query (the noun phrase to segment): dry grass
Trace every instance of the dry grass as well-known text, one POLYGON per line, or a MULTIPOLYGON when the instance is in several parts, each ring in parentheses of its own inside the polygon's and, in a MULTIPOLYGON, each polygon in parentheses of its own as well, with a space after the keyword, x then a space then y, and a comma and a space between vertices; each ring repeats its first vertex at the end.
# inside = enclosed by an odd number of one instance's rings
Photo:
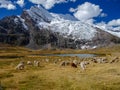
MULTIPOLYGON (((22 48, 18 47, 7 47, 8 51, 5 49, 1 49, 0 52, 0 77, 1 85, 4 90, 120 90, 120 62, 111 64, 109 63, 102 64, 90 63, 87 67, 85 71, 83 71, 80 67, 76 68, 73 68, 69 66, 64 67, 60 67, 59 64, 54 64, 53 61, 57 59, 68 60, 69 58, 74 59, 77 57, 70 57, 46 56, 41 56, 35 57, 29 56, 32 54, 50 53, 67 53, 71 51, 72 50, 61 50, 63 51, 57 50, 41 50, 35 51, 22 48), (38 60, 42 63, 40 63, 40 67, 29 66, 27 65, 24 70, 15 70, 15 66, 21 61, 29 61, 27 60, 35 61, 33 60, 38 60), (50 62, 47 62, 43 61, 47 58, 51 59, 50 60, 50 62), (17 57, 8 57, 10 56, 19 56, 17 57), (4 58, 1 56, 5 56, 4 58)), ((89 53, 94 53, 96 52, 98 54, 105 54, 107 55, 103 57, 105 57, 109 60, 111 60, 115 57, 120 55, 119 52, 119 46, 113 48, 117 51, 115 51, 111 49, 111 53, 109 48, 104 50, 103 49, 87 51, 73 50, 73 53, 84 53, 82 52, 89 53), (104 51, 109 51, 109 53, 104 51)), ((90 58, 87 58, 87 60, 90 60, 90 58)))

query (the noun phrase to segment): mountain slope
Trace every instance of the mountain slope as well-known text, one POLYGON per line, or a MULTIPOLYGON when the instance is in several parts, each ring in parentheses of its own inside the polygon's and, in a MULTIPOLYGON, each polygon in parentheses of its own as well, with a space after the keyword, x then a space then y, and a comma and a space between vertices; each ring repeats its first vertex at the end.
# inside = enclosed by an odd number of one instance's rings
POLYGON ((27 30, 27 26, 25 24, 22 19, 16 16, 9 16, 11 17, 6 17, 1 20, 0 21, 0 42, 5 43, 11 44, 14 45, 27 45, 29 42, 29 31, 27 30))
MULTIPOLYGON (((11 34, 18 35, 18 34, 21 35, 22 34, 24 36, 15 37, 14 36, 15 40, 10 40, 10 42, 14 42, 16 43, 19 41, 20 43, 21 39, 19 38, 23 38, 22 44, 16 44, 18 45, 26 45, 27 47, 36 49, 41 48, 83 48, 81 49, 88 48, 92 48, 104 46, 112 44, 119 43, 120 42, 120 38, 117 37, 113 35, 108 32, 102 30, 98 28, 92 26, 84 22, 78 21, 77 19, 70 15, 65 15, 50 13, 40 6, 39 7, 35 6, 33 7, 32 7, 28 10, 22 11, 24 12, 20 15, 22 16, 13 16, 4 18, 1 20, 0 21, 0 31, 1 33, 5 33, 7 35, 11 34), (23 42, 24 40, 24 44, 23 42)), ((3 36, 0 35, 0 42, 10 43, 6 40, 10 39, 4 36, 4 40, 2 40, 3 36)), ((13 44, 15 43, 11 43, 13 44)), ((10 37, 11 39, 11 36, 10 37)))

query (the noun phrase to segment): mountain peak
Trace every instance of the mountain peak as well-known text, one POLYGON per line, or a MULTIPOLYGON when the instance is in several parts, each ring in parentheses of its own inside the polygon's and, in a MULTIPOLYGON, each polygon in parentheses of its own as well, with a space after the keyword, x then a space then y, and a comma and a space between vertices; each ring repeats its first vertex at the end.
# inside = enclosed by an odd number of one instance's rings
POLYGON ((28 47, 34 48, 38 48, 47 47, 51 45, 52 47, 65 48, 82 48, 82 46, 85 46, 86 48, 91 47, 89 48, 96 47, 112 44, 110 43, 119 43, 120 41, 120 39, 117 37, 111 34, 110 33, 95 27, 92 25, 90 25, 85 22, 80 21, 78 20, 74 17, 70 15, 66 14, 65 15, 61 14, 57 14, 48 12, 48 11, 41 6, 34 6, 29 9, 30 10, 25 10, 20 17, 12 17, 12 16, 8 18, 7 17, 1 20, 0 21, 0 26, 2 26, 2 28, 0 28, 0 33, 2 33, 4 34, 0 37, 2 38, 0 42, 4 42, 9 43, 20 45, 26 45, 26 43, 28 47), (27 29, 25 28, 26 26, 27 28, 27 29), (14 38, 13 36, 14 34, 14 38))
POLYGON ((57 21, 62 20, 67 20, 74 21, 78 21, 78 19, 77 19, 73 16, 69 14, 61 14, 51 13, 49 12, 40 5, 36 6, 33 6, 28 10, 27 11, 30 16, 31 16, 34 21, 37 21, 37 23, 42 22, 51 22, 53 20, 59 20, 57 21))
POLYGON ((54 18, 55 19, 59 21, 60 20, 67 20, 74 21, 78 21, 78 19, 77 19, 73 16, 69 14, 62 14, 50 13, 54 18))
POLYGON ((92 27, 94 26, 88 24, 88 23, 80 21, 73 16, 68 14, 61 14, 51 13, 49 12, 41 6, 40 5, 38 6, 33 6, 28 10, 27 11, 30 16, 35 22, 39 29, 49 29, 54 32, 58 32, 62 35, 64 35, 64 37, 71 37, 72 39, 81 40, 85 39, 86 40, 92 40, 95 36, 97 32, 95 28, 96 27, 92 27))
POLYGON ((28 10, 27 11, 28 13, 34 21, 41 22, 41 21, 44 22, 45 21, 46 22, 50 22, 53 17, 52 16, 48 11, 41 6, 40 5, 38 6, 33 6, 28 10))

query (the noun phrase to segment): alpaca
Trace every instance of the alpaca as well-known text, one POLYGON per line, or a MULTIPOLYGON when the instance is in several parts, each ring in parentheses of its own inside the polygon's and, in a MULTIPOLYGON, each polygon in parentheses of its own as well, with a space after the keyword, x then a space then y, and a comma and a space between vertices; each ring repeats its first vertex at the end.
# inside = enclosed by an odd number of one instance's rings
POLYGON ((21 70, 23 70, 25 65, 24 66, 24 62, 20 62, 16 67, 16 69, 21 70))

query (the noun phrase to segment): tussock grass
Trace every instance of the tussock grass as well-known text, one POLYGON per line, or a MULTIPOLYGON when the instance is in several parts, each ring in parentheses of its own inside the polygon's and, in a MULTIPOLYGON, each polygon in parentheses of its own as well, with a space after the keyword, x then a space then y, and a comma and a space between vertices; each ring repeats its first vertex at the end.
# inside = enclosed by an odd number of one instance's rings
MULTIPOLYGON (((38 51, 33 50, 25 49, 21 47, 6 47, 8 49, 5 49, 5 47, 1 47, 3 49, 0 49, 0 77, 1 85, 4 90, 120 90, 120 62, 109 64, 111 63, 103 63, 105 64, 92 63, 91 61, 84 72, 78 65, 78 68, 73 68, 69 66, 61 67, 59 62, 56 64, 52 63, 56 60, 61 59, 62 61, 65 60, 75 60, 75 59, 80 61, 85 60, 89 61, 93 58, 87 58, 69 57, 49 56, 31 56, 34 54, 38 54, 65 53, 88 53, 103 54, 105 55, 101 57, 106 57, 108 61, 110 61, 116 57, 119 57, 120 45, 112 47, 108 47, 92 50, 44 50, 36 50, 38 51), (29 60, 33 62, 35 60, 40 61, 40 67, 35 67, 31 65, 26 65, 24 70, 15 70, 16 65, 21 61, 24 61, 25 63, 29 60), (15 57, 17 58, 8 57, 10 56, 22 56, 20 57, 15 57), (48 58, 51 61, 47 62, 44 60, 48 58), (3 55, 6 58, 2 58, 3 55)), ((102 56, 99 56, 95 58, 98 58, 102 56)))

